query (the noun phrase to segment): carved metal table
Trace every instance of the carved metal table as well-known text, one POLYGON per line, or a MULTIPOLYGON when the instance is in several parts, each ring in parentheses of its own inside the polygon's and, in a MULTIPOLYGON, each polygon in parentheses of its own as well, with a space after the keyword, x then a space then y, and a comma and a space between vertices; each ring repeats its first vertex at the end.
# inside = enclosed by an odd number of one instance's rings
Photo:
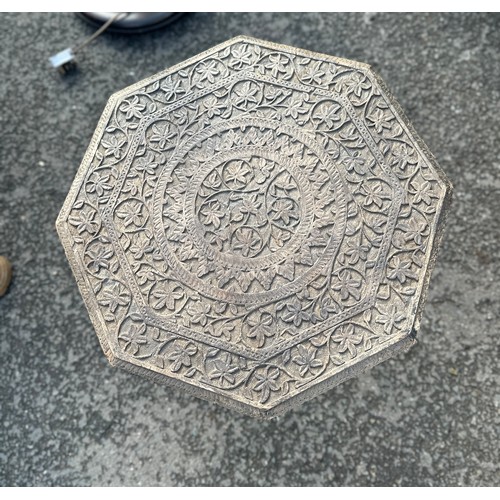
POLYGON ((111 96, 57 222, 58 231, 106 357, 115 365, 255 416, 270 418, 413 345, 452 188, 379 77, 367 65, 240 36, 111 96))

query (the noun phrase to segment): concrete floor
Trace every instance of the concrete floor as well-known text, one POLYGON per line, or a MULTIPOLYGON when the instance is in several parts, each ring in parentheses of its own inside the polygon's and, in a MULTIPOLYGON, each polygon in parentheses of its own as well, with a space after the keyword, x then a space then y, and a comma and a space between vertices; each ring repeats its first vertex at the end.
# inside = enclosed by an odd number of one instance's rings
POLYGON ((94 30, 72 14, 3 14, 0 18, 0 255, 9 256, 15 267, 14 282, 0 305, 0 485, 500 485, 500 110, 500 15, 496 14, 189 14, 162 31, 132 37, 105 34, 81 55, 78 72, 63 78, 50 70, 47 57, 89 35, 94 30), (277 420, 268 422, 256 421, 110 367, 103 357, 53 225, 109 94, 240 33, 370 63, 382 75, 455 186, 455 198, 424 313, 419 344, 410 351, 337 388, 277 420))

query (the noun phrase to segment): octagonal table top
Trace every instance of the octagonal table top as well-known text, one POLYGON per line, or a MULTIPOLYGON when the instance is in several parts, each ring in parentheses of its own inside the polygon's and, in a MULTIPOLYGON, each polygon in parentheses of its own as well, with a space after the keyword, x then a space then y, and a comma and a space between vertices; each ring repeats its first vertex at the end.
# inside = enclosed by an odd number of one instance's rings
POLYGON ((111 96, 57 221, 57 229, 104 352, 112 364, 254 416, 270 418, 413 345, 451 194, 450 184, 384 84, 368 65, 240 36, 111 96))

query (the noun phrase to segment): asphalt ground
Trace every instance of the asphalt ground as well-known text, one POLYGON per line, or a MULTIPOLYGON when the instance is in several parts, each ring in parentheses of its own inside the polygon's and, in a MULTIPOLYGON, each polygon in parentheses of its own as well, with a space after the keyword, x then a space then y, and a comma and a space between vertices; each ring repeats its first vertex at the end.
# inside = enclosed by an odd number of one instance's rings
POLYGON ((7 295, 0 300, 0 486, 37 485, 255 485, 387 485, 500 485, 500 350, 500 14, 239 14, 187 14, 159 32, 130 36, 106 33, 80 54, 78 70, 63 78, 48 67, 47 57, 91 34, 94 28, 72 14, 1 14, 0 24, 0 254, 12 259, 15 276, 7 295), (387 83, 416 128, 456 188, 445 236, 432 279, 417 345, 409 352, 384 363, 357 379, 351 380, 276 420, 257 421, 108 366, 100 347, 53 226, 109 94, 241 33, 372 64, 387 83))

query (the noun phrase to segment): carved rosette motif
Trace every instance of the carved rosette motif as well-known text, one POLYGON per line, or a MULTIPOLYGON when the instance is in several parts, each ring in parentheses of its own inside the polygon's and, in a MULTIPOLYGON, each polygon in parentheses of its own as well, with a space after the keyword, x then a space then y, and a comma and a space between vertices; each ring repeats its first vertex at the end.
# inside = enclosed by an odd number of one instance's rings
POLYGON ((254 415, 272 416, 411 345, 418 322, 451 187, 405 120, 382 83, 366 65, 240 37, 112 96, 58 220, 58 229, 106 355, 113 363, 164 382, 180 385, 193 393, 254 415))

